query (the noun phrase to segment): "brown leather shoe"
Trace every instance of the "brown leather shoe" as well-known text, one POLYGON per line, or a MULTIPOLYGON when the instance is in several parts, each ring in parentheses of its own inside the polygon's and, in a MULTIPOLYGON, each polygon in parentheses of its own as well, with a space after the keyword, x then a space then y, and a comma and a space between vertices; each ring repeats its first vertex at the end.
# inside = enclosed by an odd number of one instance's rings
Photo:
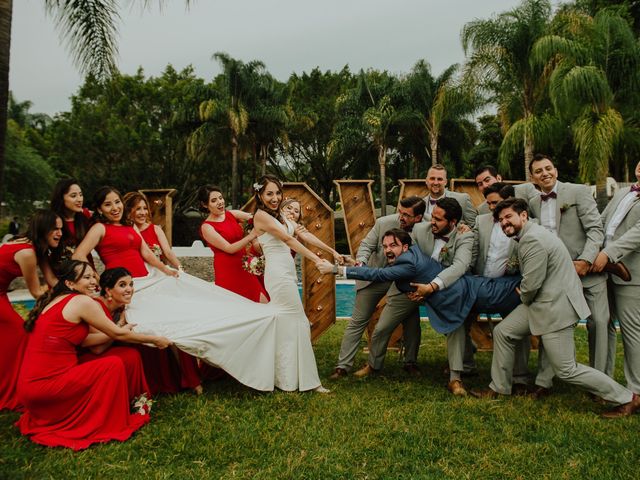
POLYGON ((463 396, 461 397, 467 396, 467 391, 464 386, 461 380, 452 380, 448 383, 447 388, 454 396, 463 396))
POLYGON ((338 367, 336 367, 334 371, 329 377, 330 380, 337 380, 341 378, 345 377, 349 374, 347 372, 344 368, 338 367))
POLYGON ((489 388, 481 390, 472 389, 469 391, 470 395, 476 398, 494 400, 500 398, 500 394, 489 388))
POLYGON ((552 394, 552 390, 549 388, 544 387, 536 385, 535 385, 529 395, 534 399, 538 400, 547 397, 552 394))
POLYGON ((361 378, 377 374, 380 371, 375 369, 368 364, 362 368, 354 373, 354 377, 361 378))
POLYGON ((627 267, 621 262, 614 263, 608 262, 604 267, 603 271, 617 276, 623 281, 628 282, 632 280, 631 274, 627 267))
POLYGON ((634 393, 631 401, 625 404, 621 405, 617 407, 612 410, 602 413, 601 416, 609 419, 629 416, 637 412, 640 408, 640 396, 634 393))
POLYGON ((408 363, 403 366, 403 370, 410 375, 413 376, 418 377, 416 376, 421 376, 421 372, 417 366, 418 365, 416 365, 412 363, 408 363))

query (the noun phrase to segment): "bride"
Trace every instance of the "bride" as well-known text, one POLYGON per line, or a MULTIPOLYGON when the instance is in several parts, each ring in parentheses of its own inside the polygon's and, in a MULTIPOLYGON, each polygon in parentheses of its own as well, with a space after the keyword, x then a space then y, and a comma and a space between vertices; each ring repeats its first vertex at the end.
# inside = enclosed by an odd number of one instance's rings
POLYGON ((292 250, 310 259, 318 266, 323 260, 305 247, 293 236, 295 228, 294 224, 280 215, 280 205, 282 201, 282 184, 274 175, 266 175, 253 185, 257 209, 254 215, 253 223, 265 257, 264 281, 266 289, 270 297, 270 304, 276 309, 276 386, 282 390, 315 390, 324 393, 329 392, 321 386, 310 338, 310 327, 298 292, 296 268, 290 251, 292 250))

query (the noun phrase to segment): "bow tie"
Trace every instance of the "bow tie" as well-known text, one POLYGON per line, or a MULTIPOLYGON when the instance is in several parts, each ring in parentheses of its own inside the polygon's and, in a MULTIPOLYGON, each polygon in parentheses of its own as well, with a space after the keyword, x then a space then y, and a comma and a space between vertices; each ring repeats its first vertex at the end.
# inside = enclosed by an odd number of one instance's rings
POLYGON ((520 240, 520 238, 516 236, 510 238, 513 238, 514 241, 519 242, 520 240))
POLYGON ((553 191, 548 194, 541 193, 541 195, 540 196, 542 201, 544 202, 550 199, 551 198, 556 199, 557 197, 557 196, 556 192, 553 192, 553 191))
POLYGON ((450 239, 448 236, 440 235, 434 235, 435 239, 438 240, 438 239, 442 240, 446 243, 448 243, 450 239))
POLYGON ((630 192, 635 192, 640 193, 640 184, 635 184, 630 187, 630 192))
POLYGON ((430 205, 434 205, 438 202, 436 201, 438 200, 429 198, 429 203, 430 205))

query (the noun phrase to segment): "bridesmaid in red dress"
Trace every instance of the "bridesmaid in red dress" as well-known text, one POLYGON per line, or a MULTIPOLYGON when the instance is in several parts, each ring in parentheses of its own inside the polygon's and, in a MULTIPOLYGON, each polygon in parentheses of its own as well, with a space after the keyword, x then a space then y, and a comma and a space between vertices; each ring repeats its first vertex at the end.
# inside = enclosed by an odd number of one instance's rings
MULTIPOLYGON (((91 212, 86 208, 84 208, 84 200, 83 193, 77 180, 73 178, 67 178, 58 181, 53 190, 51 201, 51 208, 63 221, 62 251, 60 261, 55 267, 59 266, 64 259, 70 259, 74 252, 77 246, 83 239, 90 227, 91 212)), ((92 262, 92 258, 88 259, 92 262)))
MULTIPOLYGON (((117 356, 123 361, 127 375, 129 391, 129 398, 148 398, 150 390, 145 377, 141 356, 138 350, 129 346, 113 345, 113 339, 91 326, 88 335, 81 345, 84 352, 79 355, 79 363, 83 363, 108 356, 117 356)), ((100 277, 100 297, 95 299, 102 309, 106 316, 120 327, 130 328, 126 321, 124 310, 126 305, 130 304, 134 291, 133 280, 130 274, 125 268, 118 267, 113 269, 105 270, 100 277)), ((96 293, 90 290, 78 292, 90 295, 96 293)))
MULTIPOLYGON (((91 251, 95 248, 107 269, 122 267, 126 268, 134 278, 148 276, 148 271, 145 262, 168 275, 177 276, 178 272, 163 264, 151 251, 136 228, 123 222, 124 204, 120 194, 115 188, 107 186, 97 190, 94 196, 95 216, 99 222, 93 225, 74 253, 73 259, 85 260, 91 251)), ((145 368, 145 374, 152 393, 174 393, 183 388, 191 388, 199 395, 202 391, 201 382, 196 359, 190 356, 180 356, 180 360, 185 359, 178 367, 168 352, 139 346, 145 368)))
POLYGON ((16 278, 22 276, 32 296, 37 299, 42 293, 37 272, 37 266, 47 263, 48 250, 58 248, 62 235, 62 220, 50 210, 38 210, 32 217, 26 234, 0 246, 0 373, 0 409, 20 409, 20 404, 16 392, 19 371, 27 341, 27 335, 22 317, 13 309, 7 295, 10 283, 16 278))
POLYGON ((27 435, 36 443, 48 446, 61 446, 77 450, 86 448, 92 444, 115 440, 124 441, 150 420, 146 409, 131 414, 126 368, 121 359, 114 355, 79 364, 76 349, 86 338, 91 325, 114 339, 136 343, 152 343, 158 348, 166 348, 171 342, 163 337, 137 334, 126 328, 119 327, 109 320, 102 309, 91 297, 78 293, 96 288, 95 272, 89 263, 69 260, 62 266, 58 283, 48 294, 43 296, 30 313, 24 327, 31 331, 18 383, 18 395, 26 410, 17 423, 22 434, 27 435))
POLYGON ((236 210, 230 211, 225 210, 225 202, 220 188, 215 186, 207 185, 200 188, 198 195, 201 210, 209 214, 201 226, 201 236, 214 253, 213 261, 215 276, 215 284, 245 297, 256 302, 268 303, 268 298, 266 292, 256 276, 243 269, 243 256, 250 245, 257 237, 254 231, 245 236, 238 220, 246 221, 253 217, 248 213, 236 210))
POLYGON ((129 192, 123 197, 125 208, 124 218, 137 227, 145 241, 151 250, 161 261, 165 261, 170 265, 178 270, 183 269, 177 257, 173 251, 165 234, 161 227, 150 222, 150 209, 147 197, 143 194, 139 192, 129 192))

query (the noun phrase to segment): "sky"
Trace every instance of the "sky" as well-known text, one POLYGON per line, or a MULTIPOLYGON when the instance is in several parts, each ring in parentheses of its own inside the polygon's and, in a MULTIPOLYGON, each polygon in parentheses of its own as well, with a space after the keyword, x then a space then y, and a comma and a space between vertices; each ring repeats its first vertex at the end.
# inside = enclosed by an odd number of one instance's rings
MULTIPOLYGON (((147 76, 158 76, 169 63, 179 70, 192 64, 197 76, 210 80, 221 71, 218 63, 210 57, 219 50, 243 61, 262 60, 272 75, 284 82, 293 72, 300 73, 318 67, 322 70, 338 70, 348 64, 352 72, 369 68, 385 70, 395 74, 407 73, 419 59, 426 59, 436 76, 450 65, 465 61, 459 34, 464 24, 475 19, 485 19, 517 6, 521 0, 226 0, 196 0, 187 10, 182 0, 166 0, 161 10, 156 0, 145 10, 141 9, 142 1, 121 0, 118 66, 122 73, 134 74, 141 66, 147 76)), ((71 97, 82 83, 82 79, 56 29, 54 19, 45 14, 44 0, 18 0, 13 2, 13 15, 10 69, 10 88, 18 101, 32 101, 31 113, 53 114, 69 110, 71 97)))

